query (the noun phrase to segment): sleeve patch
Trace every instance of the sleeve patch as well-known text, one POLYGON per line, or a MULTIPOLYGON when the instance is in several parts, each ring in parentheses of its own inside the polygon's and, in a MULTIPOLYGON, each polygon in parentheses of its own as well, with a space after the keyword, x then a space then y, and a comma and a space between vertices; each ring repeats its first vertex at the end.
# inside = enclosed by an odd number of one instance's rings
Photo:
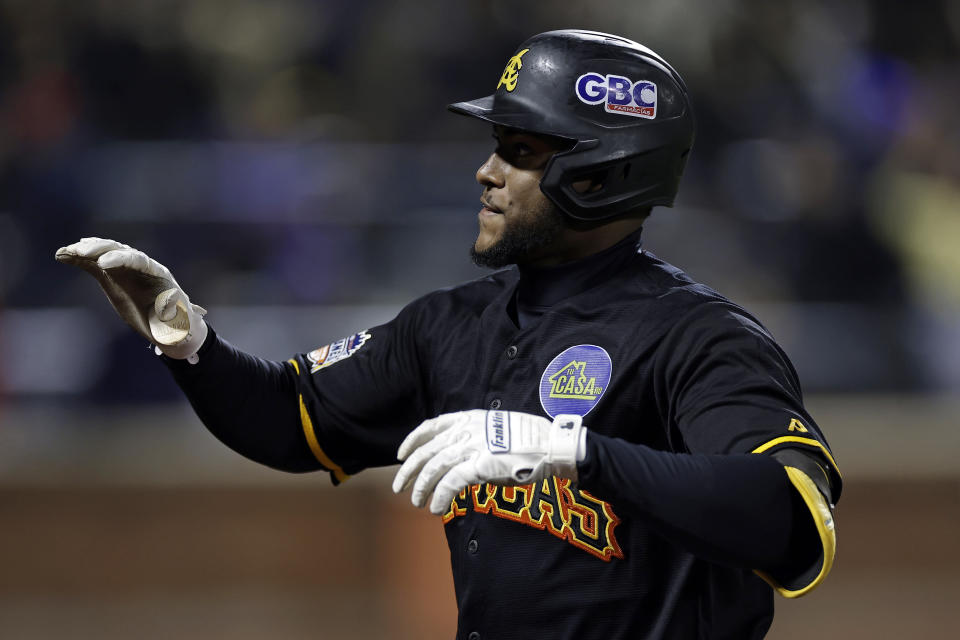
POLYGON ((314 373, 335 363, 350 357, 359 350, 372 336, 366 331, 362 331, 315 349, 307 354, 307 360, 311 363, 310 373, 314 373))

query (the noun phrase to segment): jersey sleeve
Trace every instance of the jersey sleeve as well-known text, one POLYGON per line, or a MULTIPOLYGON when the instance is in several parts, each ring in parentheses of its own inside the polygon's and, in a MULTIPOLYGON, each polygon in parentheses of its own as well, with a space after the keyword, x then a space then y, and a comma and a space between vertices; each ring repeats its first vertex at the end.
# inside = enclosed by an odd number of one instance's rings
POLYGON ((830 570, 835 552, 836 540, 831 508, 841 493, 842 477, 829 446, 820 429, 804 407, 798 378, 790 361, 765 328, 741 310, 729 304, 716 302, 702 305, 675 325, 660 348, 661 407, 666 410, 672 441, 680 441, 678 448, 694 453, 751 454, 769 455, 781 462, 790 482, 802 498, 815 524, 821 540, 822 553, 814 566, 801 568, 786 575, 759 574, 784 596, 793 597, 804 594, 819 584, 830 570))
POLYGON ((396 451, 406 434, 426 418, 423 378, 417 342, 418 306, 414 303, 404 309, 390 322, 339 339, 306 353, 299 354, 288 361, 296 371, 298 409, 302 428, 311 452, 328 472, 336 485, 364 468, 396 464, 396 451))

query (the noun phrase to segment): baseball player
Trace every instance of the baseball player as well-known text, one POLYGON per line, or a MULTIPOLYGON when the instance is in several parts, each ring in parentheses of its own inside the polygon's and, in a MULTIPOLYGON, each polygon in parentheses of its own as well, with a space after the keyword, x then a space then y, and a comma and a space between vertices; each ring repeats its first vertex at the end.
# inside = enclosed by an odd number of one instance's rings
POLYGON ((405 307, 392 321, 339 339, 280 363, 262 360, 238 350, 218 336, 167 269, 135 248, 91 237, 57 251, 57 260, 82 267, 96 278, 121 316, 152 344, 210 431, 235 451, 265 465, 292 472, 326 469, 335 485, 368 467, 402 463, 392 486, 398 492, 410 488, 412 503, 441 517, 449 543, 459 614, 457 639, 763 638, 772 621, 774 590, 789 598, 805 594, 824 580, 836 554, 832 507, 841 492, 841 477, 821 430, 804 408, 797 376, 788 358, 756 317, 641 247, 641 228, 652 207, 672 205, 695 132, 691 104, 683 80, 662 57, 631 40, 595 32, 568 30, 539 34, 523 43, 510 58, 491 96, 449 106, 452 111, 491 123, 497 147, 476 173, 482 189, 474 262, 500 270, 478 280, 426 295, 405 307))

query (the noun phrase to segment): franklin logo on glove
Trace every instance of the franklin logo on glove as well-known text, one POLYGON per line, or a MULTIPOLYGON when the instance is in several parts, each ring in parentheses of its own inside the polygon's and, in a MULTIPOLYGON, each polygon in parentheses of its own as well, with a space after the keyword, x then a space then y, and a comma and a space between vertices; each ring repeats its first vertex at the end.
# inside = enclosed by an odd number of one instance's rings
POLYGON ((487 440, 489 450, 493 453, 505 453, 510 451, 510 440, 509 417, 507 413, 502 411, 489 411, 487 417, 487 440))

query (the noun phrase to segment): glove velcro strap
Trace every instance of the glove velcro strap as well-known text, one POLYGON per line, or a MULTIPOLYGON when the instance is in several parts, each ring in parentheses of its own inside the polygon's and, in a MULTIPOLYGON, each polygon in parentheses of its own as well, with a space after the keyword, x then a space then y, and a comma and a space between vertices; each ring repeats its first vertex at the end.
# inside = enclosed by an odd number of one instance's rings
POLYGON ((575 479, 577 475, 577 456, 583 429, 582 416, 570 414, 560 414, 555 417, 550 429, 550 434, 546 462, 550 465, 554 475, 575 479))

